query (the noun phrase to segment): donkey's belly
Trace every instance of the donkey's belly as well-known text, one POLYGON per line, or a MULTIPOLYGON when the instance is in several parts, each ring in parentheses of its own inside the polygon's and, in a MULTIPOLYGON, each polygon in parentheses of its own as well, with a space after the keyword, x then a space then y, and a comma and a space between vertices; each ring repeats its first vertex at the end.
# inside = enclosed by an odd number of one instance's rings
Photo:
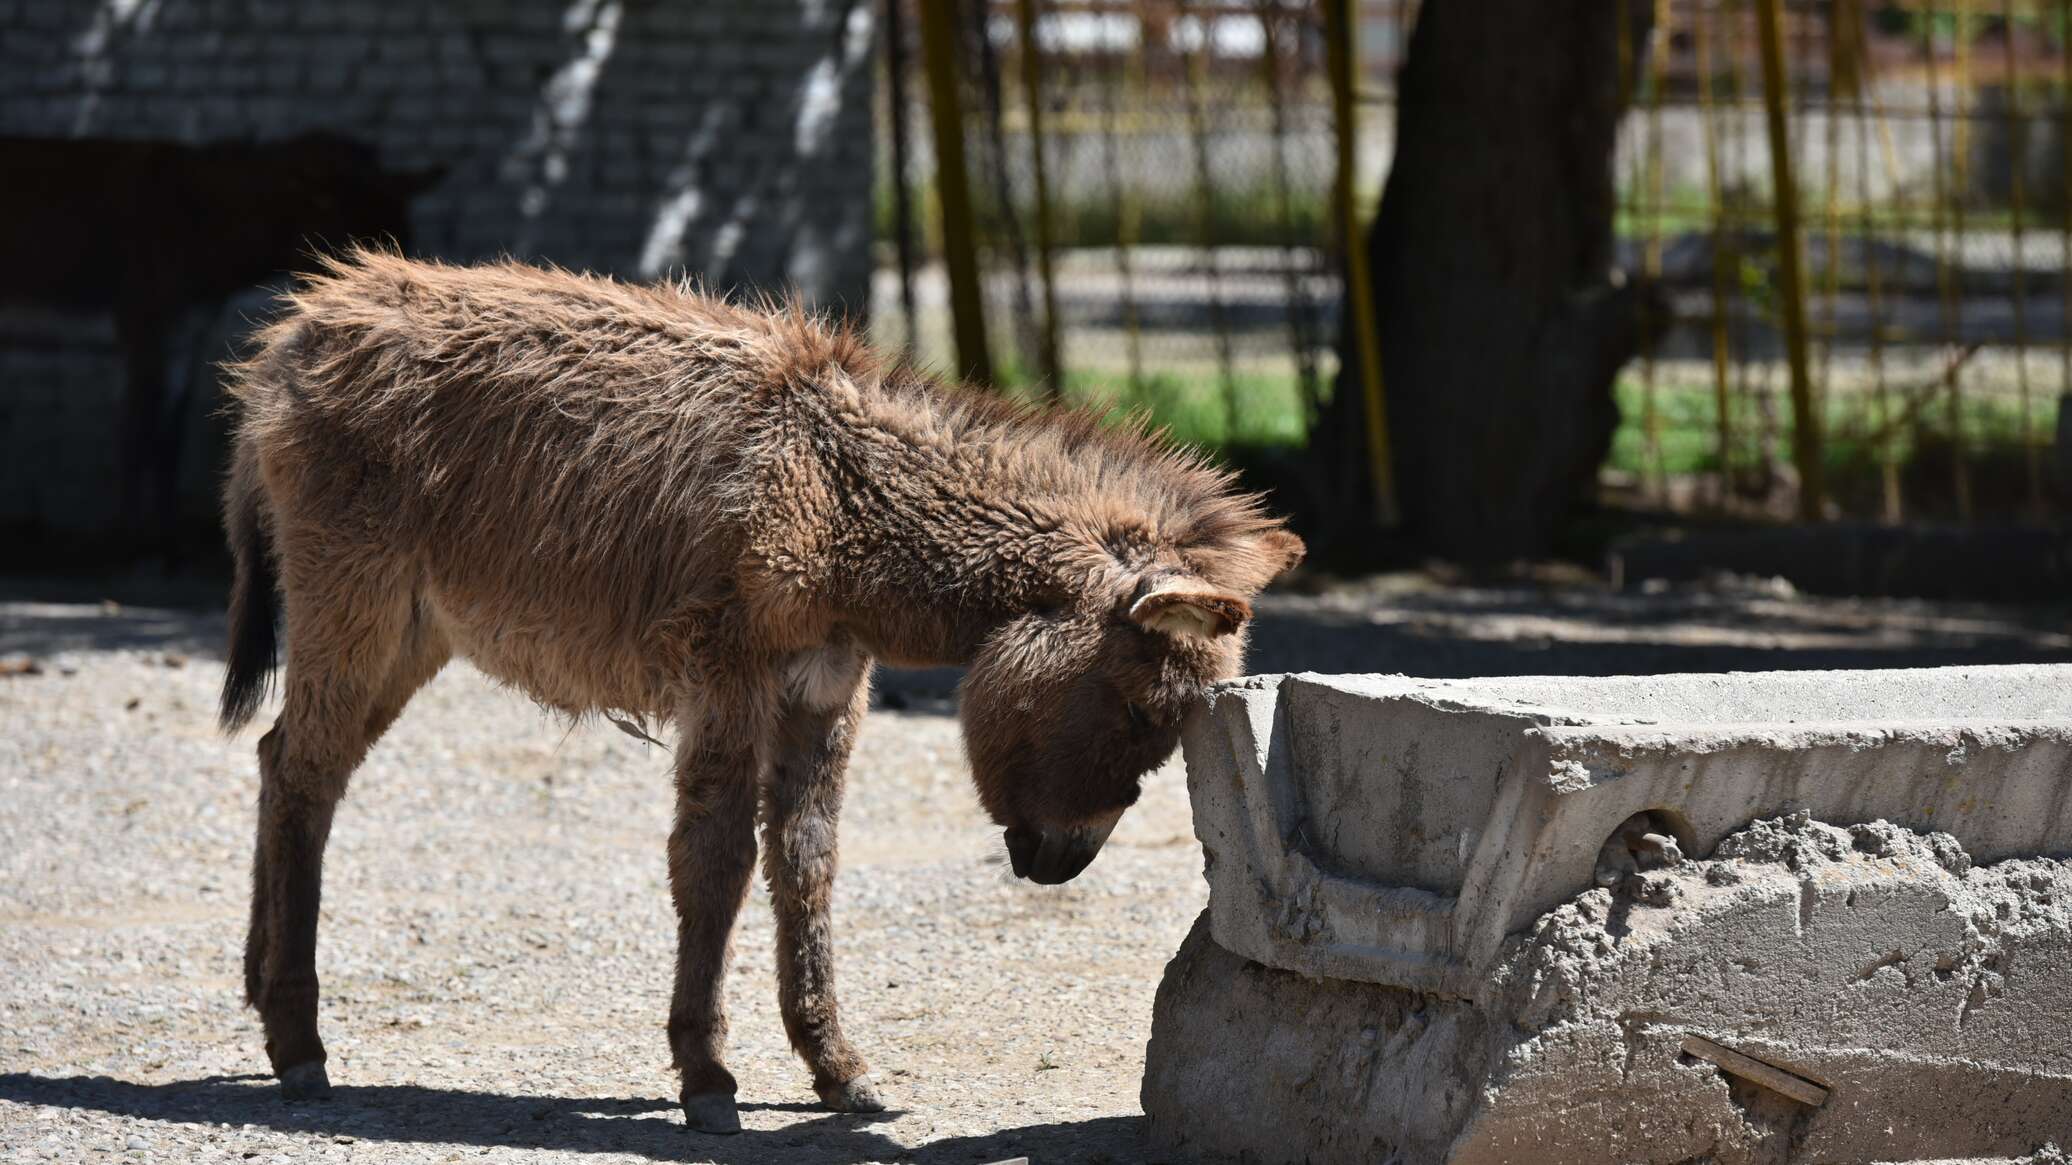
POLYGON ((608 709, 625 710, 658 717, 672 715, 671 696, 663 679, 630 639, 590 619, 571 622, 564 610, 558 620, 521 609, 484 610, 433 592, 426 598, 455 652, 491 677, 521 691, 543 705, 576 714, 608 709))

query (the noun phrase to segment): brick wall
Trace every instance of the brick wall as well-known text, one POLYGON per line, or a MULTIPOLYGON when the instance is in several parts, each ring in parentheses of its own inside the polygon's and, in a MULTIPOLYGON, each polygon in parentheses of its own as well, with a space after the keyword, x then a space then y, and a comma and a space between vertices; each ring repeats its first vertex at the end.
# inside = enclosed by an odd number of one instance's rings
MULTIPOLYGON (((689 271, 716 288, 792 288, 824 307, 862 311, 869 278, 872 5, 859 0, 0 0, 0 135, 269 140, 323 128, 376 144, 389 170, 445 164, 449 175, 414 205, 415 250, 461 261, 508 253, 634 277, 689 271)), ((94 529, 112 508, 108 450, 119 363, 104 322, 73 322, 31 311, 0 314, 0 526, 94 529)), ((194 513, 206 514, 213 468, 204 448, 190 458, 194 513)))

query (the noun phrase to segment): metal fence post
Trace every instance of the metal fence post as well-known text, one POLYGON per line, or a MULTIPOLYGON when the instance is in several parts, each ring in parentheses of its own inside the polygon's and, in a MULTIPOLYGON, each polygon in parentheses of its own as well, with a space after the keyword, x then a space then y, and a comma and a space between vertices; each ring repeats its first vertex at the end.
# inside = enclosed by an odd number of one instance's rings
POLYGON ((1020 40, 1022 81, 1031 154, 1037 260, 1043 307, 1043 317, 1038 350, 1039 374, 1046 380, 1045 393, 1053 401, 1062 399, 1065 387, 1059 346, 1054 264, 1054 231, 1045 152, 1046 140, 1041 84, 1041 60, 1037 41, 1035 0, 1017 0, 1018 30, 1020 40))
POLYGON ((1382 372, 1374 289, 1357 205, 1356 30, 1350 0, 1325 0, 1327 19, 1327 51, 1334 104, 1337 157, 1337 171, 1334 193, 1339 229, 1346 256, 1347 308, 1344 324, 1354 335, 1365 405, 1366 433, 1377 522, 1387 527, 1398 524, 1399 515, 1382 372))
POLYGON ((963 145, 963 121, 956 56, 959 25, 956 0, 919 0, 921 37, 930 98, 942 231, 942 244, 948 278, 959 375, 986 385, 992 382, 993 372, 988 348, 976 255, 975 229, 963 145))
POLYGON ((1782 310, 1793 413, 1793 457, 1800 479, 1799 518, 1809 522, 1821 521, 1825 512, 1822 421, 1813 402, 1808 370, 1805 289, 1802 268, 1803 254, 1797 190, 1791 156, 1786 101, 1782 33, 1781 0, 1756 0, 1768 141, 1772 164, 1773 200, 1783 297, 1782 310))

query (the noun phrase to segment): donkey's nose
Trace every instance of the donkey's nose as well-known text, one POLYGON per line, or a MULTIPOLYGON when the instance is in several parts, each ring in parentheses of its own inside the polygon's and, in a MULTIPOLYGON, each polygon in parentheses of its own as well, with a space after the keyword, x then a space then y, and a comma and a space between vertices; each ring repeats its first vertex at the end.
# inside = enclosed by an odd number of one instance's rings
POLYGON ((1056 885, 1069 881, 1083 871, 1100 851, 1115 823, 1112 819, 1097 825, 1060 829, 1015 827, 1006 831, 1006 841, 1015 875, 1042 885, 1056 885))

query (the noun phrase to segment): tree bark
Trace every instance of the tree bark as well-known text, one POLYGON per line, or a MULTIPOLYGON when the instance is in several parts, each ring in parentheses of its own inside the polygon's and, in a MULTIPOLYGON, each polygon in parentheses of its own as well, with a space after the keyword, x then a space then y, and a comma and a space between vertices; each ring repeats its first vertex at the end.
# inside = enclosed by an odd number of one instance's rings
MULTIPOLYGON (((1387 406, 1405 536, 1421 551, 1465 563, 1493 563, 1546 554, 1564 516, 1589 492, 1618 420, 1612 378, 1643 342, 1645 295, 1613 268, 1613 146, 1636 62, 1642 60, 1652 5, 1643 0, 1484 0, 1423 4, 1400 78, 1396 155, 1369 238, 1387 406), (1618 26, 1622 14, 1631 22, 1623 51, 1618 26)), ((1349 330, 1341 341, 1343 373, 1317 440, 1343 534, 1347 503, 1370 496, 1356 345, 1349 330)))

